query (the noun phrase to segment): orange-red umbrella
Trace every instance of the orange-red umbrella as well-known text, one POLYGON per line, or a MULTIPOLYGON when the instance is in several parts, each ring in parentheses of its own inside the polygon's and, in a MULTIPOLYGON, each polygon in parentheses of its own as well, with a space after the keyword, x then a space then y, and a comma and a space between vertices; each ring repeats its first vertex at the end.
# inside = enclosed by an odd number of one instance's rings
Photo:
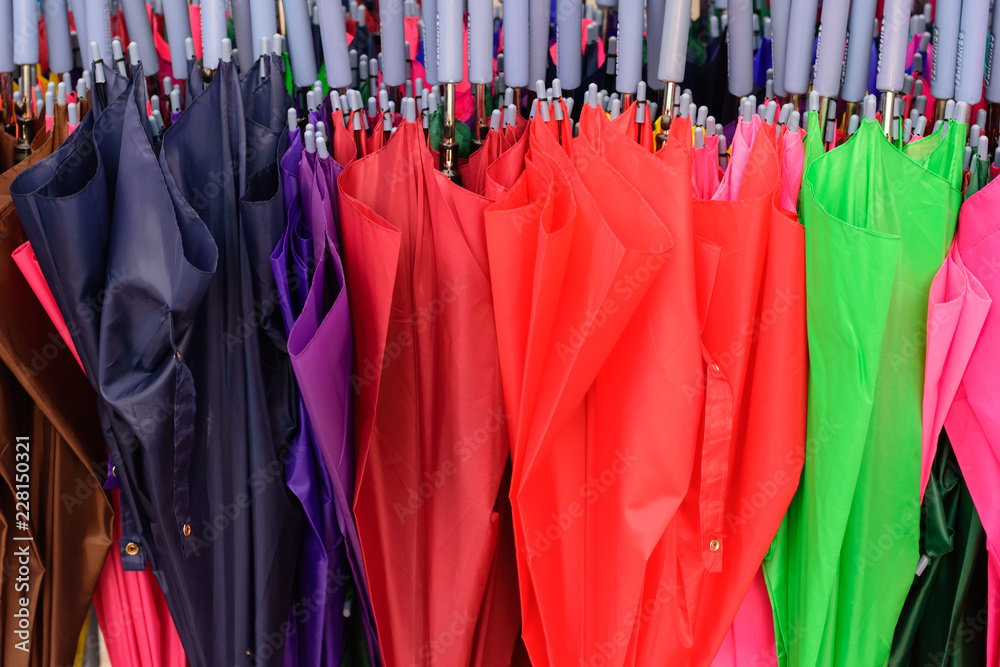
MULTIPOLYGON (((354 506, 382 654, 387 665, 470 665, 475 647, 489 641, 477 630, 484 608, 496 609, 485 596, 493 569, 500 519, 495 509, 509 452, 483 225, 483 210, 489 202, 451 183, 436 170, 417 124, 404 122, 384 148, 346 167, 339 179, 344 257, 355 344, 355 431, 357 474, 354 506)), ((505 623, 487 622, 489 632, 505 636, 512 652, 518 626, 516 616, 505 623)), ((503 588, 513 589, 514 581, 503 581, 503 588)))

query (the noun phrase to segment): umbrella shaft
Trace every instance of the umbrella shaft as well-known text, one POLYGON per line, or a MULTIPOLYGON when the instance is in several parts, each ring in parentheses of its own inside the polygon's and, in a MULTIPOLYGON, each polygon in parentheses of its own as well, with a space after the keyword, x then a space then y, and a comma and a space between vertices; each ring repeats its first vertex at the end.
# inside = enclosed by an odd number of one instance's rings
POLYGON ((486 133, 488 130, 489 121, 486 111, 486 88, 485 84, 476 84, 476 104, 477 130, 475 139, 480 142, 485 139, 486 133))
POLYGON ((894 110, 896 93, 892 91, 883 91, 882 118, 882 131, 890 142, 892 142, 892 126, 894 119, 894 110))
POLYGON ((460 178, 457 168, 457 157, 458 145, 456 141, 456 84, 447 82, 444 87, 445 103, 443 132, 440 147, 441 171, 453 181, 459 184, 460 178))

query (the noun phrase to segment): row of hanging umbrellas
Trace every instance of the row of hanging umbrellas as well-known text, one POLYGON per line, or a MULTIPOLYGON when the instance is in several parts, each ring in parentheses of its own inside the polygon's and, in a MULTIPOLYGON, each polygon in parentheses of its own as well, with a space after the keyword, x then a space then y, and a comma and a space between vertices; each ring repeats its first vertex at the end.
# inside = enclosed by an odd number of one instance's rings
MULTIPOLYGON (((996 586, 995 555, 985 549, 994 528, 990 287, 995 282, 988 121, 968 127, 976 99, 928 107, 921 60, 937 58, 905 3, 886 3, 881 56, 904 83, 885 86, 880 120, 873 100, 823 92, 824 47, 805 109, 774 58, 759 90, 735 88, 754 59, 792 50, 803 35, 754 39, 748 3, 725 13, 728 47, 709 16, 707 50, 685 66, 690 3, 666 3, 663 24, 681 32, 663 48, 682 48, 657 104, 641 80, 642 6, 618 6, 617 34, 591 40, 594 9, 570 18, 579 42, 550 56, 560 77, 530 90, 523 40, 536 40, 524 6, 504 5, 502 21, 472 5, 466 29, 460 4, 349 12, 328 22, 316 4, 326 73, 300 37, 306 4, 285 1, 286 41, 264 20, 265 43, 253 39, 258 8, 234 4, 235 53, 220 3, 199 9, 202 52, 171 38, 172 80, 152 76, 165 54, 98 44, 76 86, 56 76, 50 114, 34 116, 35 74, 29 69, 3 106, 16 116, 8 173, 6 308, 33 324, 0 331, 9 432, 33 432, 31 462, 5 449, 4 562, 23 557, 31 604, 15 603, 17 578, 5 578, 4 612, 34 629, 30 665, 72 661, 76 635, 92 595, 113 664, 725 665, 918 664, 938 652, 956 664, 996 663, 996 635, 984 585, 996 586), (10 522, 24 492, 47 519, 10 522), (430 12, 444 28, 436 48, 415 14, 430 12), (477 47, 485 24, 490 52, 474 63, 477 47), (569 52, 591 80, 572 80, 569 52), (710 73, 728 49, 729 77, 710 73), (831 109, 844 111, 841 131, 828 122, 831 109), (744 98, 729 112, 726 88, 744 98)), ((825 3, 821 46, 849 13, 825 3)), ((5 665, 21 649, 3 640, 5 665)))

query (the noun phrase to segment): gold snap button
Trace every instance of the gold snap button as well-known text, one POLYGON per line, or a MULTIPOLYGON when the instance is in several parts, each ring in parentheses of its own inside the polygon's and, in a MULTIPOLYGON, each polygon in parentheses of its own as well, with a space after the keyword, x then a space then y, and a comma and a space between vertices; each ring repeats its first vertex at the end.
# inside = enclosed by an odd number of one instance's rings
POLYGON ((182 533, 184 537, 186 537, 190 536, 191 532, 191 528, 190 524, 184 524, 182 528, 182 533))
POLYGON ((709 548, 712 553, 716 552, 720 549, 721 545, 720 540, 716 539, 712 539, 709 544, 709 548))
POLYGON ((719 366, 718 365, 713 363, 710 368, 713 373, 716 374, 720 374, 721 371, 719 366))
POLYGON ((134 556, 138 554, 140 548, 133 542, 129 542, 125 548, 126 553, 130 556, 134 556))
POLYGON ((116 466, 113 465, 111 470, 112 476, 113 476, 117 477, 116 470, 116 466))

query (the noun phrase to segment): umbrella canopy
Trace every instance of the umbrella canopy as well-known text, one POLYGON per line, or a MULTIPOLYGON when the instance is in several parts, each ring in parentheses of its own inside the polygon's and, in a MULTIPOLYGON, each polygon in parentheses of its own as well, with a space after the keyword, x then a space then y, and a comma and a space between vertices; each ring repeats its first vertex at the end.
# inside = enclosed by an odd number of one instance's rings
MULTIPOLYGON (((925 422, 935 429, 940 429, 941 416, 970 495, 980 513, 988 550, 988 601, 1000 588, 1000 570, 995 548, 997 529, 996 479, 1000 478, 995 411, 996 380, 986 360, 995 356, 999 330, 993 304, 1000 291, 996 267, 997 227, 994 212, 1000 193, 994 181, 967 199, 961 211, 955 244, 935 279, 932 290, 928 321, 927 386, 935 400, 925 404, 925 422)), ((963 653, 958 658, 979 661, 975 664, 998 665, 1000 646, 997 641, 997 617, 992 604, 977 607, 977 620, 983 608, 987 610, 985 660, 975 652, 976 646, 962 645, 963 653)), ((954 540, 956 555, 965 550, 964 562, 976 553, 968 548, 976 538, 975 522, 967 513, 956 518, 954 540)), ((959 576, 961 581, 969 581, 976 571, 972 563, 950 563, 942 558, 944 576, 959 576)), ((948 456, 947 442, 938 443, 924 502, 933 500, 937 460, 948 456)), ((933 639, 938 639, 943 631, 953 632, 951 623, 944 627, 939 626, 933 639)), ((926 555, 936 555, 929 548, 926 555)))
POLYGON ((805 445, 806 360, 804 278, 801 259, 804 251, 803 230, 796 220, 777 209, 780 174, 772 126, 761 125, 743 157, 735 146, 728 174, 730 183, 741 176, 731 170, 743 167, 740 189, 733 199, 694 200, 694 229, 699 238, 717 247, 717 258, 704 258, 698 274, 705 277, 698 291, 704 295, 705 320, 701 336, 706 376, 694 470, 689 489, 662 542, 671 547, 670 566, 664 577, 676 596, 647 625, 639 660, 670 656, 671 664, 706 664, 719 648, 751 585, 795 489, 805 445), (784 405, 780 417, 770 407, 784 405))
MULTIPOLYGON (((151 149, 142 88, 133 84, 100 115, 113 129, 95 134, 94 114, 89 115, 60 151, 81 151, 90 156, 66 178, 58 157, 28 170, 11 189, 26 219, 30 213, 29 237, 61 311, 70 314, 76 347, 92 382, 99 388, 112 452, 123 486, 123 558, 126 568, 143 565, 147 556, 162 586, 190 662, 198 666, 246 660, 248 650, 261 665, 281 662, 271 638, 280 640, 291 602, 294 555, 278 546, 298 539, 300 516, 281 480, 281 453, 273 439, 260 362, 260 340, 255 327, 247 325, 253 312, 251 261, 239 229, 238 200, 245 190, 243 105, 232 63, 222 63, 213 82, 166 135, 158 163, 151 149), (69 189, 69 195, 52 200, 49 195, 69 189), (140 214, 145 225, 127 224, 140 214), (96 314, 86 304, 101 304, 96 314)), ((141 67, 133 69, 133 81, 142 81, 141 67)))
POLYGON ((90 600, 111 542, 112 507, 107 497, 100 489, 103 460, 108 456, 98 421, 86 397, 94 394, 21 271, 12 255, 27 240, 21 221, 8 193, 11 181, 27 168, 51 154, 67 137, 66 105, 55 106, 52 132, 40 132, 31 156, 0 177, 0 311, 10 315, 0 320, 0 357, 4 365, 0 385, 0 419, 8 445, 1 451, 3 490, 0 494, 3 522, 0 558, 11 566, 11 575, 3 579, 3 612, 8 619, 0 647, 3 663, 13 665, 71 664, 76 651, 77 635, 87 616, 90 600), (31 600, 25 609, 31 630, 20 634, 20 597, 31 600), (26 590, 14 574, 22 564, 30 573, 26 590))
MULTIPOLYGON (((495 511, 508 451, 492 301, 482 223, 486 201, 456 186, 435 170, 420 127, 404 122, 384 149, 348 166, 339 177, 345 271, 354 335, 354 406, 357 471, 354 507, 382 654, 387 664, 468 665, 497 542, 498 517, 495 511)), ((516 617, 507 626, 512 652, 516 617)))
POLYGON ((764 567, 775 613, 779 659, 786 665, 882 664, 888 659, 893 631, 918 561, 920 413, 927 297, 931 280, 951 240, 960 197, 953 164, 961 165, 962 124, 954 124, 940 152, 929 143, 920 164, 886 142, 875 122, 864 121, 851 141, 811 161, 808 148, 799 209, 805 226, 810 375, 808 445, 801 484, 764 567))

